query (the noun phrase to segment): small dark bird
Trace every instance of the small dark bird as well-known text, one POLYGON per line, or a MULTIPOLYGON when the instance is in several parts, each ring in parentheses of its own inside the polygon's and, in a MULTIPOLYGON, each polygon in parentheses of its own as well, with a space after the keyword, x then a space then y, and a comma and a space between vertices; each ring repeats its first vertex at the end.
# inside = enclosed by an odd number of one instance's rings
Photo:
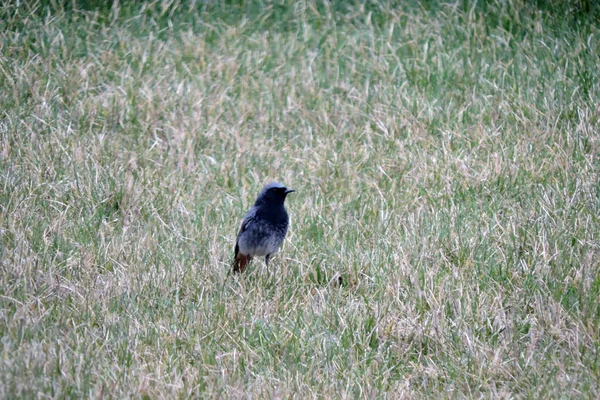
POLYGON ((265 256, 265 262, 267 266, 272 255, 277 252, 284 240, 289 226, 289 217, 283 203, 287 195, 295 191, 277 182, 273 182, 265 186, 259 194, 254 205, 247 213, 242 223, 238 233, 235 248, 235 257, 233 263, 233 273, 244 272, 249 262, 256 256, 265 256))

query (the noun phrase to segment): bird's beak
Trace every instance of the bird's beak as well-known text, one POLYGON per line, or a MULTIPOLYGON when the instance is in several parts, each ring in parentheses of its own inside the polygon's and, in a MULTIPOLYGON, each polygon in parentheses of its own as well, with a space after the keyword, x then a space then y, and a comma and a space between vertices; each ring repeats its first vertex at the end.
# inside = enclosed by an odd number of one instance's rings
POLYGON ((287 194, 294 192, 296 191, 293 189, 288 189, 290 188, 286 189, 284 193, 287 194))

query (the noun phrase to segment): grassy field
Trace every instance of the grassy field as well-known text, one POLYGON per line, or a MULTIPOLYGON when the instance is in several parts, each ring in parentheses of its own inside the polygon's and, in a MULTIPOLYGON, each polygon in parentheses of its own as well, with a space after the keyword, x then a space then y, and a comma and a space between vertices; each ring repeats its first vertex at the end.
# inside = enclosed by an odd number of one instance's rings
POLYGON ((168 398, 194 396, 205 398, 568 398, 599 398, 600 388, 600 7, 587 0, 549 4, 520 0, 365 2, 274 1, 142 2, 3 2, 0 14, 0 398, 168 398), (228 275, 239 222, 263 184, 276 179, 297 190, 286 202, 292 223, 287 241, 268 269, 257 259, 241 277, 228 275))

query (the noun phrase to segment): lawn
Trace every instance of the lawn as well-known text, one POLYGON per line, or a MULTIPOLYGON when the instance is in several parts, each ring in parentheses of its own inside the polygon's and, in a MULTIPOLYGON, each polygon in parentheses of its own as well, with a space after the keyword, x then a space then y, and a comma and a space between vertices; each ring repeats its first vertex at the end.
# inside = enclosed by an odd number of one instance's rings
POLYGON ((600 5, 587 0, 549 2, 520 0, 438 1, 214 1, 90 2, 74 1, 4 1, 0 14, 0 398, 600 398, 600 5), (297 190, 285 201, 292 222, 285 244, 268 266, 257 258, 243 275, 230 275, 237 228, 262 186, 275 179, 297 190))

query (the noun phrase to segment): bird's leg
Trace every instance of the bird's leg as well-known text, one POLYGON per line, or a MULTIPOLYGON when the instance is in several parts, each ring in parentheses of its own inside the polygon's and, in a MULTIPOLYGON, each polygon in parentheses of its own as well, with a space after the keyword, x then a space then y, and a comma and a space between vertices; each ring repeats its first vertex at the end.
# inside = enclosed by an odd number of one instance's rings
POLYGON ((269 262, 271 255, 272 254, 267 254, 265 258, 265 263, 267 268, 267 272, 268 272, 269 262))

